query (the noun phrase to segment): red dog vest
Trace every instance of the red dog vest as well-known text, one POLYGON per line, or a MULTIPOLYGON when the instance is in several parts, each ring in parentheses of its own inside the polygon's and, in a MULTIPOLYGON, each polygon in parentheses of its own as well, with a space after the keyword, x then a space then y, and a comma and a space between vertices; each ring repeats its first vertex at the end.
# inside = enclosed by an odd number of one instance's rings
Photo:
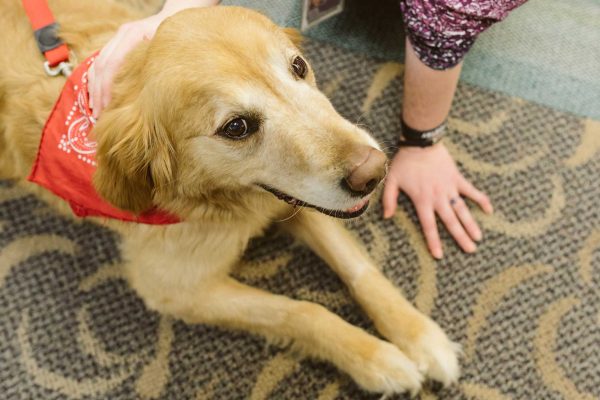
POLYGON ((36 161, 28 179, 51 191, 68 202, 76 215, 81 217, 90 216, 97 216, 148 224, 168 224, 180 222, 177 218, 163 211, 154 209, 138 215, 116 208, 99 196, 92 184, 92 177, 96 169, 95 157, 97 144, 93 135, 94 120, 88 104, 87 73, 94 60, 95 54, 76 68, 68 79, 44 127, 36 161))

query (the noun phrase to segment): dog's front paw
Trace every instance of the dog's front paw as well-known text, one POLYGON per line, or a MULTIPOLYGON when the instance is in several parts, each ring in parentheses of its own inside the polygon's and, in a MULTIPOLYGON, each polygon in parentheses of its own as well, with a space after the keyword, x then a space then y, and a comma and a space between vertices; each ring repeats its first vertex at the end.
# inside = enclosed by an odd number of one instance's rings
POLYGON ((395 346, 387 342, 381 341, 380 345, 376 351, 368 359, 354 360, 348 372, 359 385, 369 391, 387 394, 409 392, 414 395, 420 390, 423 378, 414 362, 412 361, 395 346))
POLYGON ((433 321, 427 320, 425 324, 425 328, 417 340, 407 346, 406 351, 407 355, 414 361, 420 371, 429 378, 439 382, 446 386, 456 382, 459 378, 460 372, 458 357, 461 351, 460 345, 449 340, 441 328, 433 321))

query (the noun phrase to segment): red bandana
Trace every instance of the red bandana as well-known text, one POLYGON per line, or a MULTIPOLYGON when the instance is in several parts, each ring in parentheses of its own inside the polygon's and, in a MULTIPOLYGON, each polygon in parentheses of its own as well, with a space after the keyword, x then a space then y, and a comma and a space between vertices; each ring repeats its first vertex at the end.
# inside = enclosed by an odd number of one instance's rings
POLYGON ((148 224, 170 224, 180 222, 176 217, 163 211, 154 209, 138 215, 116 208, 100 197, 93 187, 92 177, 96 169, 95 157, 97 144, 92 131, 95 121, 89 108, 87 86, 87 72, 94 60, 96 54, 76 68, 68 79, 44 127, 36 161, 28 179, 51 191, 58 196, 68 201, 74 213, 78 216, 99 216, 122 220, 148 224))

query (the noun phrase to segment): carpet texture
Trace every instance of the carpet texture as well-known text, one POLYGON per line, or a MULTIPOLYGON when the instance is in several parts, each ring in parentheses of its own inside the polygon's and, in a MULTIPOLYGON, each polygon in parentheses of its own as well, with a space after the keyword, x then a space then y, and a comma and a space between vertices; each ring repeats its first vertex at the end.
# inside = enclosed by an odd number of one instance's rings
MULTIPOLYGON (((366 216, 348 223, 385 273, 424 312, 431 315, 464 349, 461 382, 445 390, 431 385, 421 395, 421 399, 596 399, 600 397, 600 190, 597 180, 600 162, 600 123, 461 83, 450 121, 451 132, 446 143, 468 176, 492 197, 497 212, 492 216, 478 215, 486 236, 475 255, 462 254, 445 233, 445 258, 437 263, 428 255, 410 202, 404 197, 394 219, 383 221, 377 203, 366 216)), ((381 396, 366 393, 329 364, 302 358, 252 335, 205 326, 193 326, 151 313, 121 278, 117 235, 91 222, 66 220, 12 182, 0 183, 0 399, 377 399, 381 396)), ((392 143, 399 129, 398 113, 403 65, 382 62, 310 40, 305 47, 322 87, 343 115, 368 127, 381 143, 392 143)), ((247 283, 295 298, 319 302, 349 321, 374 333, 373 327, 339 280, 311 251, 287 236, 271 232, 252 243, 236 276, 247 283)))

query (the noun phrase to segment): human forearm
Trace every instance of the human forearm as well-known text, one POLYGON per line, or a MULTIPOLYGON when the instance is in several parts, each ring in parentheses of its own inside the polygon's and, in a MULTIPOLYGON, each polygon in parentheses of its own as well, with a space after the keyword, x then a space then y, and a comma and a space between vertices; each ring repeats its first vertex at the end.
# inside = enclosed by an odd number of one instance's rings
POLYGON ((449 113, 462 66, 462 62, 452 68, 444 70, 435 70, 429 67, 419 60, 408 39, 406 45, 405 68, 402 117, 405 123, 412 128, 423 131, 432 129, 443 123, 449 113))

